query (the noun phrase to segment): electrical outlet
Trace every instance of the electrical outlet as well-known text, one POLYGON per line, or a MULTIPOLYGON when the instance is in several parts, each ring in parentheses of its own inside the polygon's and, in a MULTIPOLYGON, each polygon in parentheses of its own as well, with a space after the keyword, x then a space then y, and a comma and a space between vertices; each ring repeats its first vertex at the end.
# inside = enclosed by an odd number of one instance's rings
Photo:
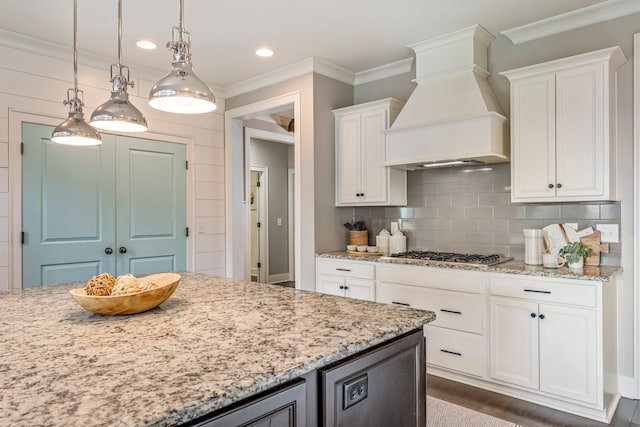
POLYGON ((282 226, 282 218, 277 218, 277 226, 282 226))
POLYGON ((365 374, 355 379, 343 384, 343 410, 348 408, 363 400, 367 397, 368 393, 368 378, 367 374, 365 374))
POLYGON ((204 234, 205 234, 206 230, 205 223, 201 222, 198 222, 197 225, 197 233, 201 235, 204 234))
POLYGON ((597 224, 595 228, 601 232, 601 242, 615 243, 619 242, 619 224, 597 224))

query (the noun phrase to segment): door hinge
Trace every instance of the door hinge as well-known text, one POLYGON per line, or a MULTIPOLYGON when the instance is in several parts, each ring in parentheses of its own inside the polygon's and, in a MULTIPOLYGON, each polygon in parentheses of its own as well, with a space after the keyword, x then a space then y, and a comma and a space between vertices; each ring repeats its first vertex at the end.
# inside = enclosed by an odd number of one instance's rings
POLYGON ((259 187, 261 186, 261 182, 259 181, 257 181, 256 186, 259 187))
POLYGON ((257 228, 260 228, 261 227, 261 223, 259 222, 257 222, 257 228))
POLYGON ((25 242, 25 233, 23 230, 21 233, 21 244, 24 244, 25 242))
POLYGON ((259 261, 257 264, 257 268, 261 268, 261 264, 259 261))
POLYGON ((186 237, 189 237, 189 227, 186 227, 186 235, 185 233, 186 237))
POLYGON ((188 170, 188 160, 186 160, 185 163, 185 169, 188 170))
POLYGON ((20 154, 23 155, 24 153, 24 144, 22 141, 20 144, 20 154))

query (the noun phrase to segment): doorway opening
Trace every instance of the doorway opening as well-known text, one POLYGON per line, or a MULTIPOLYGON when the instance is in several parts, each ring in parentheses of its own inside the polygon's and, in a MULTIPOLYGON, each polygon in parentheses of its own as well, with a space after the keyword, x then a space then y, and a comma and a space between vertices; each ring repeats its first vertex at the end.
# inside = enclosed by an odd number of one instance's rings
MULTIPOLYGON (((288 192, 288 168, 298 171, 301 163, 299 123, 300 111, 300 94, 296 92, 230 110, 225 113, 225 164, 227 165, 225 181, 227 186, 226 215, 227 226, 226 255, 226 268, 228 277, 248 280, 252 277, 251 260, 251 212, 250 208, 251 182, 251 166, 265 166, 262 164, 252 163, 250 149, 250 139, 255 138, 269 141, 284 142, 292 146, 292 162, 284 168, 284 181, 282 190, 288 192), (285 111, 291 112, 296 126, 295 132, 273 132, 257 127, 246 127, 246 123, 262 116, 281 113, 285 111)), ((300 234, 301 213, 300 190, 300 173, 293 174, 294 181, 292 198, 293 206, 289 207, 288 196, 282 204, 285 210, 282 216, 270 216, 270 222, 278 225, 278 217, 282 222, 280 228, 293 230, 293 234, 286 233, 286 240, 295 242, 284 252, 287 266, 293 264, 283 279, 271 277, 272 281, 288 280, 292 275, 294 280, 300 278, 301 264, 302 240, 300 234), (293 209, 293 215, 288 215, 289 209, 293 209), (291 218, 286 223, 284 218, 291 218)), ((296 281, 296 288, 303 288, 300 282, 296 281)), ((274 186, 270 186, 270 192, 274 190, 274 186)))
POLYGON ((259 120, 245 121, 245 148, 250 164, 250 179, 249 200, 251 244, 251 279, 266 283, 279 283, 295 281, 295 258, 292 245, 294 228, 290 226, 295 216, 289 211, 290 203, 289 169, 293 169, 294 153, 293 135, 261 130, 251 126, 266 126, 259 120))

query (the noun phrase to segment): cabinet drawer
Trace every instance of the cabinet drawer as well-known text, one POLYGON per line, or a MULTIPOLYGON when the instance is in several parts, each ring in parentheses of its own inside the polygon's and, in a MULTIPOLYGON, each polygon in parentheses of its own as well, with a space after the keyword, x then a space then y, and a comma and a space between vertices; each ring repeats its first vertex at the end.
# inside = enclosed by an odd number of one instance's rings
POLYGON ((378 302, 399 304, 432 311, 436 313, 436 320, 431 325, 479 334, 483 334, 483 297, 479 294, 449 291, 411 286, 393 283, 384 283, 378 282, 376 292, 378 302))
POLYGON ((345 277, 351 277, 365 279, 375 279, 375 267, 373 263, 360 262, 356 261, 347 261, 332 259, 317 259, 316 267, 317 269, 317 274, 334 275, 345 277))
POLYGON ((377 277, 379 281, 434 288, 467 292, 482 293, 482 282, 483 274, 479 272, 472 272, 460 270, 408 265, 379 263, 377 267, 377 277))
POLYGON ((480 377, 483 375, 483 356, 484 352, 483 343, 483 338, 477 335, 466 333, 448 330, 436 327, 432 323, 425 326, 426 344, 426 356, 427 364, 457 371, 480 377))
MULTIPOLYGON (((490 291, 492 295, 496 295, 545 302, 549 302, 592 307, 596 305, 597 297, 597 293, 596 284, 584 284, 561 280, 539 279, 526 279, 511 275, 496 275, 491 277, 490 282, 490 291)), ((594 282, 601 286, 607 286, 599 282, 594 282)))

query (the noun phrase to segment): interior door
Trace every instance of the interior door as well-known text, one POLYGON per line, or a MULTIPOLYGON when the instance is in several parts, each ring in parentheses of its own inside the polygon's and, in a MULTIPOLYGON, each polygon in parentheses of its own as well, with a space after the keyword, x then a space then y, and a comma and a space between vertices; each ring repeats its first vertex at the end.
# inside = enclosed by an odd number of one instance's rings
POLYGON ((103 134, 103 145, 81 148, 57 144, 49 141, 53 127, 30 123, 23 123, 23 169, 22 190, 23 196, 22 219, 24 236, 22 270, 24 287, 83 280, 104 271, 115 273, 115 256, 106 254, 104 249, 115 246, 115 212, 113 205, 115 190, 115 178, 111 166, 114 162, 115 137, 103 134))
POLYGON ((116 221, 117 225, 116 238, 118 248, 117 261, 117 273, 121 274, 128 272, 137 275, 159 272, 186 269, 186 149, 184 145, 138 138, 118 136, 116 155, 116 221))
POLYGON ((186 149, 184 145, 143 139, 102 134, 103 144, 93 147, 74 147, 50 143, 51 126, 25 123, 23 127, 23 190, 22 225, 24 234, 23 255, 23 287, 74 281, 83 281, 104 271, 116 276, 130 272, 137 275, 163 271, 186 269, 186 149))

